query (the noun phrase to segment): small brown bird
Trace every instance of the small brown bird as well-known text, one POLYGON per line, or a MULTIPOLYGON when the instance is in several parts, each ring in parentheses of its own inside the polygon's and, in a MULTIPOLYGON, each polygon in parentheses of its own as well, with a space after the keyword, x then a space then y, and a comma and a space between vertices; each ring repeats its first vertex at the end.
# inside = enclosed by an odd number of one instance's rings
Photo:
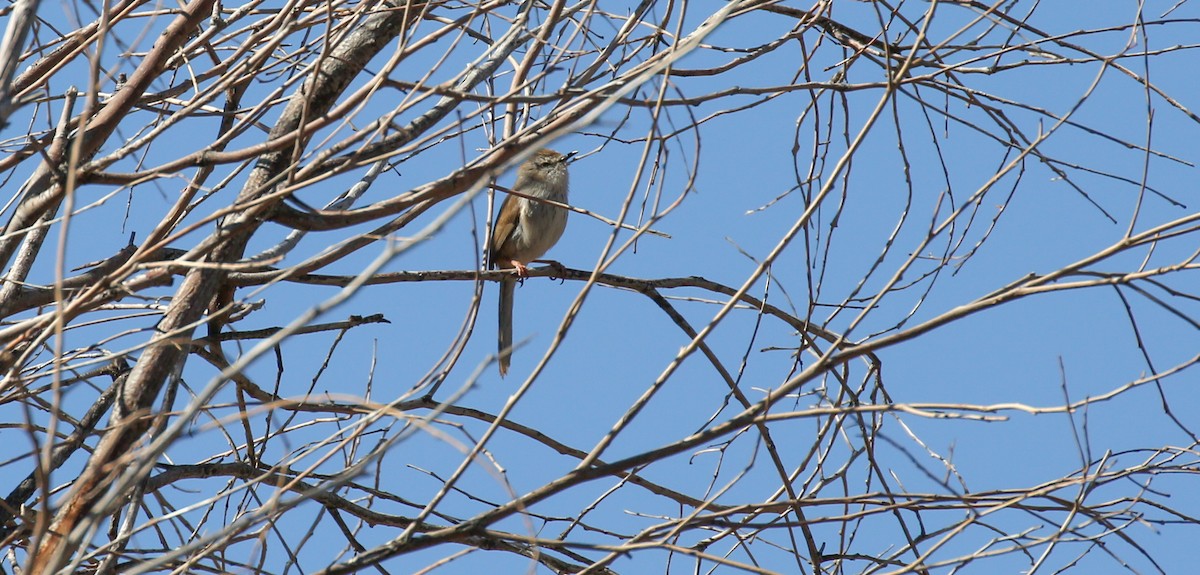
MULTIPOLYGON (((527 264, 540 258, 559 240, 565 229, 568 213, 565 209, 510 194, 503 202, 495 222, 488 253, 488 268, 493 269, 515 268, 517 278, 527 276, 527 264)), ((567 164, 576 152, 564 155, 549 149, 540 149, 520 167, 513 190, 531 197, 564 203, 568 202, 568 177, 567 164)), ((500 375, 506 375, 511 360, 513 300, 516 282, 516 277, 505 277, 500 283, 498 344, 500 375)))

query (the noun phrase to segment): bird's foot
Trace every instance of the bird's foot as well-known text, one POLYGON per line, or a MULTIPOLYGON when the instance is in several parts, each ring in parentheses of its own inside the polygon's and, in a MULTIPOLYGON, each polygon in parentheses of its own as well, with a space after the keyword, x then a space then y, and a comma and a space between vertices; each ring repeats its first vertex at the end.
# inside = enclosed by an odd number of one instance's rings
POLYGON ((521 262, 515 260, 511 260, 511 264, 513 265, 515 272, 514 272, 519 278, 523 278, 528 277, 529 270, 527 266, 521 262))
POLYGON ((529 263, 539 263, 544 264, 555 272, 556 275, 552 275, 550 279, 559 279, 565 281, 565 273, 567 268, 562 264, 555 260, 534 260, 529 263))

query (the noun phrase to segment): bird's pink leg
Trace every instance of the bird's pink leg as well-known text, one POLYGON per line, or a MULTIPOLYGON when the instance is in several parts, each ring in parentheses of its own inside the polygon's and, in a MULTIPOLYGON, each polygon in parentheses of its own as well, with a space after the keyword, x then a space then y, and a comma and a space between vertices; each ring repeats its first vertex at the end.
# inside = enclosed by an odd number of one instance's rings
POLYGON ((516 271, 516 275, 523 278, 528 276, 528 267, 520 261, 515 260, 511 260, 511 264, 512 264, 516 271))

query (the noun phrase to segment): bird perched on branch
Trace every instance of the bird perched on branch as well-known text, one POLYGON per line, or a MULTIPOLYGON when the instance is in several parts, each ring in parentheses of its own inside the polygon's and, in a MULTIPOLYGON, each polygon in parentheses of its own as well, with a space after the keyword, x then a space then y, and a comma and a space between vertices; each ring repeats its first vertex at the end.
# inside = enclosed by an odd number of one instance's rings
POLYGON ((511 194, 503 202, 493 228, 488 253, 488 269, 501 269, 514 268, 515 277, 507 276, 500 281, 498 346, 499 350, 499 369, 501 376, 506 375, 511 360, 513 300, 517 278, 527 276, 527 265, 544 255, 562 236, 567 222, 568 211, 537 200, 549 200, 562 203, 568 202, 568 177, 567 164, 576 152, 564 155, 549 149, 540 149, 519 168, 513 191, 536 199, 531 199, 511 194))

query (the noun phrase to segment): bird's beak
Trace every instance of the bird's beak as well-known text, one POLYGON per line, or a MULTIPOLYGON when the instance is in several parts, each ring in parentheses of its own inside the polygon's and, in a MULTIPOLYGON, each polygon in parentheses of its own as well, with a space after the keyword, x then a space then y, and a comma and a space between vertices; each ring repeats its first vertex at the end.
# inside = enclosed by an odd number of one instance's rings
POLYGON ((565 155, 563 159, 563 163, 568 163, 580 152, 576 151, 570 151, 565 155))

